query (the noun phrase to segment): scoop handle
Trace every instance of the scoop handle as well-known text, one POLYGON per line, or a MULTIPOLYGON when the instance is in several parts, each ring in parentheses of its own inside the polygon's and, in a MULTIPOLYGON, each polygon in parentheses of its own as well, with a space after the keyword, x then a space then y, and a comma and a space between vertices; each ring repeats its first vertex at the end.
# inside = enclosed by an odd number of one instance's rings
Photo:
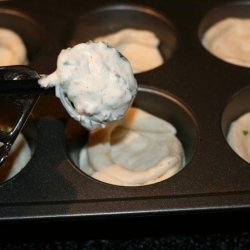
POLYGON ((41 94, 54 94, 55 90, 53 86, 53 88, 43 88, 38 84, 38 80, 41 76, 36 71, 29 67, 27 66, 19 65, 17 66, 8 66, 0 67, 0 95, 18 95, 41 94))
POLYGON ((24 126, 31 112, 39 98, 40 91, 42 90, 37 82, 39 78, 39 74, 32 69, 26 66, 9 66, 5 67, 0 67, 0 96, 10 95, 10 101, 20 106, 21 114, 11 130, 7 132, 0 130, 0 144, 1 142, 0 151, 0 168, 7 158, 12 146, 16 139, 18 135, 24 126))

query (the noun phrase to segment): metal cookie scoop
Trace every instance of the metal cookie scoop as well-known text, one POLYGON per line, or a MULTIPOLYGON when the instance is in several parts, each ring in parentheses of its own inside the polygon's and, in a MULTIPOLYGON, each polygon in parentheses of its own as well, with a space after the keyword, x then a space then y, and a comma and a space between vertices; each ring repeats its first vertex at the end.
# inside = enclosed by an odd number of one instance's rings
MULTIPOLYGON (((99 105, 105 105, 106 110, 100 112, 100 116, 93 115, 94 113, 83 112, 79 114, 65 92, 62 85, 58 84, 54 87, 50 87, 44 88, 40 86, 41 81, 45 75, 40 75, 32 69, 26 66, 8 66, 4 67, 0 67, 0 95, 5 96, 10 96, 14 102, 20 106, 22 114, 21 116, 10 132, 5 132, 0 130, 0 165, 5 161, 17 136, 22 129, 25 123, 37 101, 40 95, 51 93, 56 95, 60 100, 65 109, 69 115, 87 129, 91 130, 102 127, 111 122, 122 118, 127 109, 132 103, 136 91, 130 91, 130 81, 120 93, 125 94, 124 102, 125 108, 120 104, 121 100, 120 95, 115 96, 112 100, 113 102, 108 102, 108 105, 101 101, 99 105), (117 108, 113 106, 114 99, 118 102, 117 108), (133 98, 129 99, 131 94, 133 98), (128 91, 134 92, 132 94, 128 91)), ((103 92, 100 90, 98 98, 102 99, 103 92)), ((137 86, 136 80, 132 78, 131 82, 137 86)), ((107 97, 106 100, 110 100, 107 97)))

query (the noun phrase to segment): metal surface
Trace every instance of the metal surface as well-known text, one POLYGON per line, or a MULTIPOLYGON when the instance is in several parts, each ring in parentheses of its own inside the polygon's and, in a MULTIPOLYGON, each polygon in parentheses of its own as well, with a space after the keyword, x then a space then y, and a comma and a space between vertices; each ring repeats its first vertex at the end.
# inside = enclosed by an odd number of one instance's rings
MULTIPOLYGON (((137 28, 156 29, 156 33, 163 41, 161 49, 166 61, 163 65, 153 70, 135 75, 140 86, 144 85, 143 89, 149 87, 148 91, 142 92, 137 101, 138 105, 157 113, 160 117, 167 119, 177 127, 178 136, 184 145, 187 161, 185 168, 177 174, 169 179, 156 184, 140 187, 121 187, 102 183, 93 179, 80 171, 77 166, 77 153, 87 140, 88 132, 72 121, 57 98, 51 95, 41 96, 33 111, 36 127, 30 130, 36 134, 32 159, 22 171, 12 179, 0 185, 0 221, 7 221, 51 219, 65 220, 69 219, 117 218, 137 216, 151 216, 177 215, 195 213, 225 213, 231 211, 250 211, 250 166, 231 150, 225 139, 226 131, 230 122, 243 111, 235 108, 234 103, 249 106, 247 94, 241 99, 233 99, 235 95, 249 85, 250 73, 249 69, 226 63, 210 54, 200 43, 200 37, 206 26, 219 19, 218 15, 206 16, 210 11, 230 1, 180 1, 143 1, 127 1, 129 8, 117 7, 118 1, 91 1, 87 2, 74 0, 70 1, 60 1, 60 8, 54 8, 59 2, 55 0, 35 2, 31 0, 0 2, 0 8, 14 8, 32 17, 45 32, 40 34, 45 42, 41 44, 38 50, 32 50, 30 58, 30 66, 40 72, 48 74, 55 70, 57 56, 61 50, 80 41, 84 42, 96 36, 111 32, 127 25, 137 28), (110 4, 109 8, 102 8, 103 4, 110 4), (140 8, 133 8, 136 3, 140 4, 140 8), (113 10, 113 12, 102 12, 102 10, 113 10), (155 12, 164 17, 159 19, 155 12), (95 14, 88 19, 93 10, 95 14), (169 35, 171 42, 166 43, 169 35), (165 90, 160 92, 154 88, 165 90), (109 22, 105 26, 105 19, 109 22)), ((227 7, 225 12, 238 16, 241 8, 227 7)), ((240 3, 249 6, 246 0, 240 3)))
MULTIPOLYGON (((33 70, 27 67, 23 66, 11 66, 7 67, 0 67, 0 89, 1 87, 0 96, 11 94, 11 101, 21 107, 21 114, 14 125, 10 131, 4 131, 0 130, 0 143, 2 144, 0 148, 0 168, 6 160, 14 142, 19 134, 23 128, 35 105, 40 96, 37 93, 31 92, 31 87, 28 88, 29 92, 25 94, 19 93, 22 92, 22 86, 27 85, 27 81, 31 80, 35 80, 38 78, 38 74, 33 70), (19 86, 17 86, 17 83, 22 84, 19 86), (19 79, 23 79, 20 82, 19 79), (17 94, 14 93, 17 92, 17 94)), ((11 112, 11 110, 8 111, 11 112)))

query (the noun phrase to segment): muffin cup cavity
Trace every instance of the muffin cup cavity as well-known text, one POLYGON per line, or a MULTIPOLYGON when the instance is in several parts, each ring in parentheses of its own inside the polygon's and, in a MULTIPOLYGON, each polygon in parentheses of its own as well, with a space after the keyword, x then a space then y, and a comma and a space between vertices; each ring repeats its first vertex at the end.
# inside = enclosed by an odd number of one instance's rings
POLYGON ((3 28, 9 29, 17 33, 23 41, 26 47, 27 51, 28 63, 31 63, 33 59, 37 54, 43 42, 43 32, 41 27, 34 19, 22 12, 18 10, 5 8, 0 8, 0 27, 3 28))
MULTIPOLYGON (((0 184, 4 183, 11 180, 17 176, 27 165, 35 151, 37 140, 37 131, 35 123, 35 117, 31 114, 25 124, 25 125, 12 146, 11 152, 10 152, 8 157, 5 162, 0 168, 0 184)), ((13 100, 7 97, 1 97, 0 102, 1 108, 0 115, 1 113, 0 123, 1 131, 11 131, 18 120, 21 114, 20 107, 13 102, 13 100)))
MULTIPOLYGON (((185 104, 184 104, 174 96, 167 92, 157 89, 148 87, 140 86, 139 91, 134 101, 133 106, 149 113, 169 122, 176 128, 177 132, 177 137, 181 143, 184 151, 185 157, 184 155, 185 160, 184 167, 190 162, 195 153, 197 147, 198 139, 198 127, 194 117, 191 112, 187 109, 185 104)), ((67 122, 65 129, 65 145, 68 156, 75 166, 79 168, 79 156, 81 149, 87 144, 89 132, 82 127, 76 122, 71 119, 67 122)), ((181 167, 177 173, 182 169, 181 167)), ((98 158, 98 154, 96 157, 98 158)), ((82 173, 84 172, 80 170, 82 173)))
POLYGON ((146 6, 136 5, 125 5, 119 4, 117 5, 108 5, 104 7, 96 9, 82 16, 80 16, 75 25, 69 44, 71 46, 94 39, 101 36, 105 36, 128 28, 140 30, 145 30, 153 32, 158 38, 160 42, 159 49, 165 64, 172 55, 176 47, 177 41, 176 33, 174 28, 170 21, 158 12, 146 6))
MULTIPOLYGON (((228 136, 230 129, 230 127, 234 121, 238 120, 241 117, 249 112, 250 112, 250 104, 249 100, 250 96, 250 87, 248 87, 241 90, 236 93, 230 99, 224 110, 222 115, 221 124, 222 132, 226 141, 228 142, 228 136)), ((240 135, 244 136, 248 136, 248 130, 242 130, 240 135)), ((237 152, 233 149, 235 153, 237 152)), ((250 123, 248 126, 250 127, 250 123)))
MULTIPOLYGON (((232 58, 232 54, 225 54, 225 52, 217 54, 218 51, 212 51, 212 47, 208 48, 204 43, 204 38, 206 33, 211 28, 223 21, 229 21, 225 24, 220 23, 220 29, 224 29, 224 30, 220 32, 221 37, 222 36, 227 33, 225 29, 229 29, 231 29, 233 21, 226 19, 240 19, 242 20, 250 18, 250 6, 249 2, 234 2, 225 4, 217 7, 209 11, 204 17, 201 21, 198 30, 198 36, 202 45, 206 50, 217 58, 225 62, 233 65, 237 65, 243 67, 250 67, 250 62, 246 60, 248 60, 248 56, 246 54, 246 58, 240 59, 239 60, 238 55, 233 56, 236 58, 232 58)), ((235 37, 230 39, 229 43, 236 44, 236 41, 232 41, 236 38, 236 34, 235 37)), ((238 45, 241 49, 246 45, 238 45)), ((215 45, 213 45, 213 50, 215 49, 215 45)), ((225 43, 226 39, 221 46, 225 43)), ((241 23, 236 25, 242 25, 241 23)), ((213 29, 213 35, 215 32, 213 29)), ((217 42, 216 46, 219 46, 217 42)), ((234 27, 234 32, 236 32, 234 27)), ((239 38, 237 42, 239 43, 239 38)))

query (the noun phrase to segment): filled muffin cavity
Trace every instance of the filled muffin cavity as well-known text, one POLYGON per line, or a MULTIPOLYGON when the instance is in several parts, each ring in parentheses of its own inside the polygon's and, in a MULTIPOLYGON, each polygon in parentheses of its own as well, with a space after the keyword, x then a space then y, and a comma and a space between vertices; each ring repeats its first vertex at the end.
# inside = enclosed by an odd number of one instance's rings
POLYGON ((14 9, 4 8, 0 8, 0 66, 19 65, 25 65, 30 64, 36 55, 43 42, 43 32, 41 27, 34 19, 22 12, 14 9))
POLYGON ((173 176, 183 169, 191 160, 195 152, 198 141, 198 128, 192 113, 176 98, 160 90, 140 86, 139 90, 132 107, 128 111, 124 119, 110 124, 106 128, 102 128, 92 131, 88 131, 74 121, 70 120, 67 124, 65 130, 66 149, 70 159, 84 174, 102 182, 119 186, 141 186, 158 183, 167 179, 173 176))
POLYGON ((79 43, 86 42, 90 40, 104 42, 120 51, 130 62, 134 73, 141 73, 156 69, 169 60, 176 48, 177 40, 175 29, 171 22, 164 16, 157 11, 146 6, 129 4, 115 4, 99 8, 92 11, 79 17, 72 32, 69 43, 71 46, 79 43))
POLYGON ((205 49, 209 51, 213 55, 218 58, 228 63, 249 68, 250 66, 250 14, 249 16, 250 7, 248 4, 244 4, 242 1, 238 3, 231 3, 223 5, 211 10, 203 19, 200 24, 199 31, 199 35, 201 42, 205 49))

